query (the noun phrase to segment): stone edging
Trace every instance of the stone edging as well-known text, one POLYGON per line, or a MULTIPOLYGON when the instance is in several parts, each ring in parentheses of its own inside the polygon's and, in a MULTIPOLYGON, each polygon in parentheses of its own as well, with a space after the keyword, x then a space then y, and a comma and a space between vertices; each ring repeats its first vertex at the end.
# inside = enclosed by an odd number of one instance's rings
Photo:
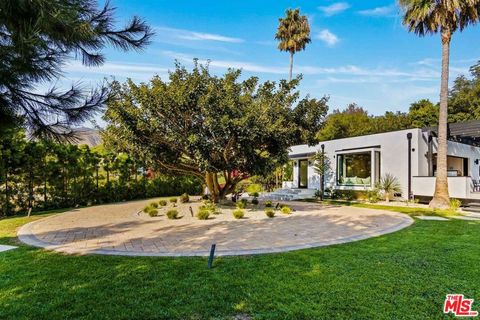
MULTIPOLYGON (((132 251, 126 251, 103 249, 98 249, 85 251, 73 250, 60 244, 54 244, 45 242, 39 239, 32 234, 32 228, 38 223, 58 215, 48 217, 31 222, 24 225, 17 232, 18 239, 22 242, 28 245, 69 254, 97 254, 108 255, 131 256, 171 257, 175 257, 208 256, 210 251, 169 252, 154 252, 132 251)), ((216 256, 232 256, 277 253, 340 244, 362 240, 395 232, 407 227, 411 225, 415 220, 407 215, 391 212, 392 215, 402 218, 402 222, 394 226, 387 228, 364 234, 341 238, 318 242, 272 248, 233 250, 223 250, 217 247, 216 256)))

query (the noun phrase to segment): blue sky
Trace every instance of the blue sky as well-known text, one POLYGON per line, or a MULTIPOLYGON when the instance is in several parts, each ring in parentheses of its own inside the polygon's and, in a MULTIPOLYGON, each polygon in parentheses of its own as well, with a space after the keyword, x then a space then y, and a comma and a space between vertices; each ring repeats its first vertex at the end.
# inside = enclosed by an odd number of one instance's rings
MULTIPOLYGON (((279 19, 287 8, 300 8, 302 13, 308 16, 312 32, 312 43, 302 52, 295 55, 294 74, 302 73, 304 77, 300 89, 302 95, 309 94, 313 97, 330 96, 330 109, 342 108, 354 101, 374 115, 390 110, 406 111, 412 102, 424 97, 438 102, 440 71, 440 40, 438 35, 421 38, 407 32, 401 24, 399 11, 394 2, 382 0, 318 1, 282 1, 278 0, 254 1, 153 1, 111 0, 112 5, 116 7, 119 25, 133 15, 141 16, 157 31, 151 45, 141 53, 106 50, 107 63, 101 68, 85 68, 77 60, 67 64, 65 77, 61 82, 81 81, 86 85, 94 85, 103 78, 112 76, 121 81, 129 77, 136 81, 148 81, 155 73, 166 79, 168 70, 173 68, 175 58, 189 67, 195 57, 201 60, 211 59, 211 71, 220 75, 229 67, 242 68, 245 76, 257 75, 262 80, 276 80, 287 77, 289 58, 287 53, 278 51, 274 36, 279 19)), ((468 67, 480 59, 479 26, 454 35, 451 53, 451 79, 460 74, 468 74, 468 67)))

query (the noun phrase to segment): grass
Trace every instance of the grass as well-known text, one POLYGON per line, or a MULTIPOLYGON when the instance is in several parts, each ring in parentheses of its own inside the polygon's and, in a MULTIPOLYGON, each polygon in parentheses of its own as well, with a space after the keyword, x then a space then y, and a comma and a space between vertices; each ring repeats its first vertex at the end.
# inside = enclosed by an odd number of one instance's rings
MULTIPOLYGON (((417 221, 411 227, 392 234, 348 244, 276 254, 240 257, 215 258, 213 269, 207 269, 207 258, 164 258, 64 255, 22 245, 17 249, 0 254, 0 319, 32 318, 39 319, 74 318, 101 319, 117 318, 204 319, 225 319, 239 314, 261 319, 427 319, 442 319, 442 304, 447 293, 462 293, 471 298, 480 299, 480 222, 453 220, 447 222, 429 221, 417 221)), ((46 216, 48 212, 30 217, 17 217, 0 220, 0 243, 20 245, 15 240, 16 229, 25 223, 46 216)), ((477 300, 472 308, 480 310, 477 300)))
MULTIPOLYGON (((372 203, 359 202, 339 201, 331 200, 327 200, 323 203, 333 204, 366 208, 382 210, 392 211, 409 215, 410 216, 417 216, 421 215, 432 216, 436 216, 449 217, 458 215, 459 213, 452 210, 435 210, 427 208, 422 208, 411 206, 402 206, 384 205, 372 203)), ((315 200, 313 201, 307 201, 310 202, 318 202, 315 200)))

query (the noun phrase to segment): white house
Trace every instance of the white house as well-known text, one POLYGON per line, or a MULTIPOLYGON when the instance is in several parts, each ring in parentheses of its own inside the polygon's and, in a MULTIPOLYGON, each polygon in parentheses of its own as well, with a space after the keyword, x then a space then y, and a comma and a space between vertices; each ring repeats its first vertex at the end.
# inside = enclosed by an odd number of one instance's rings
MULTIPOLYGON (((284 188, 289 188, 305 194, 311 194, 320 189, 320 175, 314 171, 312 156, 317 152, 324 152, 330 161, 330 169, 325 172, 324 188, 351 190, 368 190, 373 188, 383 175, 390 173, 398 179, 401 185, 402 192, 398 196, 406 199, 410 197, 423 198, 430 198, 434 192, 436 168, 436 151, 437 147, 436 128, 425 128, 423 129, 412 129, 340 139, 322 142, 315 146, 299 145, 290 147, 289 157, 293 162, 293 181, 284 182, 284 188)), ((480 178, 480 148, 477 139, 480 134, 480 121, 475 121, 460 123, 449 124, 448 159, 449 190, 451 198, 468 199, 480 199, 480 186, 478 182, 480 178)))

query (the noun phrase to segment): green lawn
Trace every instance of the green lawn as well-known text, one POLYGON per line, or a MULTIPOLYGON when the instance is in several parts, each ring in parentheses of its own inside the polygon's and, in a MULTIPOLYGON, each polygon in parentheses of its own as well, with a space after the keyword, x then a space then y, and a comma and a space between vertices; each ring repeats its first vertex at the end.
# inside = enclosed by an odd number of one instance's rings
MULTIPOLYGON (((480 222, 454 220, 446 222, 430 221, 416 221, 413 226, 393 234, 349 244, 277 254, 215 259, 214 269, 208 270, 206 258, 162 258, 95 256, 68 256, 23 246, 18 249, 0 254, 0 319, 21 318, 43 319, 72 318, 102 319, 107 318, 185 318, 189 319, 230 318, 235 315, 245 315, 261 319, 414 319, 442 319, 442 305, 446 293, 462 293, 475 300, 474 310, 480 309, 480 222)), ((15 228, 40 216, 0 219, 0 244, 15 244, 15 228)))

